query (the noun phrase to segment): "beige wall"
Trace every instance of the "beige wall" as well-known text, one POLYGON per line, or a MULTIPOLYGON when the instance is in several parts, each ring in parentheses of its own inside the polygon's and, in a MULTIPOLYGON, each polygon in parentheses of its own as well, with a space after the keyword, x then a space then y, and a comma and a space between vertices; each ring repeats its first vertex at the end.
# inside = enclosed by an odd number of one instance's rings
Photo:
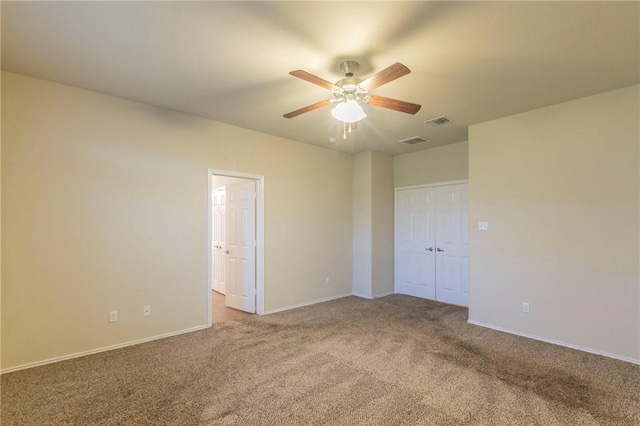
POLYGON ((206 325, 207 284, 206 280, 207 226, 207 172, 209 168, 265 175, 265 307, 267 311, 351 293, 352 219, 351 187, 352 163, 350 155, 262 134, 208 120, 183 115, 79 89, 2 72, 2 369, 206 325), (108 311, 119 310, 119 322, 108 324, 108 311), (142 305, 151 304, 152 316, 142 318, 142 305), (325 276, 331 276, 331 284, 325 284, 325 276))
POLYGON ((379 152, 372 152, 372 243, 371 247, 372 259, 372 293, 374 297, 388 294, 393 292, 394 276, 394 192, 393 169, 393 157, 387 154, 379 152))
POLYGON ((371 250, 372 240, 373 213, 372 208, 372 151, 367 151, 353 156, 353 176, 352 180, 353 208, 353 283, 352 292, 356 295, 367 298, 372 298, 372 254, 371 250))
POLYGON ((393 161, 391 155, 379 152, 368 151, 354 155, 353 160, 353 220, 354 234, 353 257, 353 294, 367 298, 371 298, 381 295, 385 295, 393 291, 393 237, 394 227, 393 216, 394 206, 393 177, 393 161))
POLYGON ((469 160, 471 244, 470 261, 470 321, 521 333, 631 360, 640 361, 640 342, 639 201, 639 86, 633 86, 477 125, 470 127, 469 160), (475 225, 479 221, 489 221, 489 231, 480 232, 475 225), (520 312, 523 301, 531 304, 531 314, 520 312))
POLYGON ((393 158, 394 180, 395 187, 401 187, 444 182, 468 179, 468 142, 458 143, 406 154, 398 155, 393 158))

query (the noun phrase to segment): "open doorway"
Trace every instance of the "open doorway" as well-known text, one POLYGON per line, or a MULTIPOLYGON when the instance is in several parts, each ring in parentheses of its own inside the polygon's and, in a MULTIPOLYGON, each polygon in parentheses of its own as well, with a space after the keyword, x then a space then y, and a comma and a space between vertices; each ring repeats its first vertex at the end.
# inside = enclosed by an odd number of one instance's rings
POLYGON ((229 319, 236 319, 254 313, 263 314, 263 177, 230 171, 209 170, 208 259, 207 288, 207 300, 209 325, 229 319))

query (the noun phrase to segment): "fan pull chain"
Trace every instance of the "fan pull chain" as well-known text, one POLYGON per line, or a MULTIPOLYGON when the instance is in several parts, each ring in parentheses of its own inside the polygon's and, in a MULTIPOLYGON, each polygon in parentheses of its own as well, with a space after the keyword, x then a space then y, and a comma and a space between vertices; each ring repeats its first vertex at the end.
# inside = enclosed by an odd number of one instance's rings
POLYGON ((352 131, 357 129, 357 122, 350 123, 344 122, 343 123, 343 140, 346 140, 347 138, 347 132, 351 133, 352 131))

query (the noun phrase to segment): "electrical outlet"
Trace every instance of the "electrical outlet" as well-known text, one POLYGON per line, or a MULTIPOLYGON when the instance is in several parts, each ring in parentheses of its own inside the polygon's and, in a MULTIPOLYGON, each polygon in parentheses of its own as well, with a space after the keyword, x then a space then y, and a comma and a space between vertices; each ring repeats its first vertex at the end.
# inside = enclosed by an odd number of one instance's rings
POLYGON ((151 309, 150 305, 144 305, 143 308, 143 316, 147 316, 151 315, 151 309))
POLYGON ((522 312, 525 313, 530 313, 530 304, 525 302, 526 303, 522 303, 522 312))
POLYGON ((488 222, 484 221, 480 221, 479 223, 478 221, 478 229, 481 231, 487 231, 488 229, 488 222))
POLYGON ((110 323, 117 322, 118 320, 118 311, 110 311, 109 314, 109 321, 110 323))
POLYGON ((325 280, 325 284, 330 284, 330 277, 328 276, 326 276, 325 280))

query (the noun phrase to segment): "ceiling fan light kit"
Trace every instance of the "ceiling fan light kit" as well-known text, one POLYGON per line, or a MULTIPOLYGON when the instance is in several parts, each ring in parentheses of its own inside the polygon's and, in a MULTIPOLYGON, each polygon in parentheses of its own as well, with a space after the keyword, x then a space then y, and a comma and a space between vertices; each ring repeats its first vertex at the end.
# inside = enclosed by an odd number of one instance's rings
POLYGON ((362 108, 355 99, 351 99, 340 102, 332 109, 331 113, 333 117, 340 121, 347 123, 354 123, 363 119, 367 116, 362 108))
POLYGON ((284 118, 292 118, 302 114, 333 103, 338 103, 331 111, 333 117, 344 123, 345 132, 344 137, 346 138, 347 128, 349 132, 356 127, 356 122, 362 120, 367 116, 359 103, 364 103, 397 111, 411 114, 415 114, 421 107, 420 105, 370 94, 371 90, 405 75, 410 73, 409 69, 400 63, 396 63, 375 74, 364 80, 354 78, 354 72, 360 67, 356 61, 345 61, 340 64, 340 68, 346 77, 333 84, 328 81, 302 70, 293 71, 289 74, 332 91, 334 99, 325 100, 285 114, 284 118))

